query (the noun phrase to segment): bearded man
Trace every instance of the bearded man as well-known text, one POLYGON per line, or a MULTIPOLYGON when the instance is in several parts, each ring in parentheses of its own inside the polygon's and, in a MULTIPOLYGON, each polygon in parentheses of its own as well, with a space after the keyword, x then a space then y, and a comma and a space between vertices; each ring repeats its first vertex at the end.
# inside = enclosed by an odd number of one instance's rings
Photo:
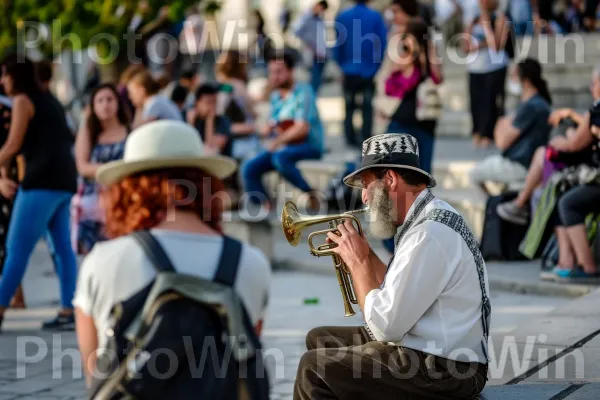
POLYGON ((487 343, 491 310, 485 266, 474 237, 461 216, 447 203, 434 197, 429 188, 436 186, 434 178, 419 167, 419 153, 417 139, 407 134, 385 134, 372 137, 363 143, 361 168, 344 178, 344 184, 362 189, 363 201, 369 205, 371 234, 379 238, 395 237, 395 254, 386 266, 375 254, 364 236, 359 235, 350 222, 339 225, 339 234, 330 233, 328 240, 337 244, 335 251, 346 263, 352 276, 355 292, 365 320, 365 327, 322 327, 311 330, 306 337, 307 351, 301 359, 295 384, 294 399, 422 399, 475 399, 487 382, 487 343))

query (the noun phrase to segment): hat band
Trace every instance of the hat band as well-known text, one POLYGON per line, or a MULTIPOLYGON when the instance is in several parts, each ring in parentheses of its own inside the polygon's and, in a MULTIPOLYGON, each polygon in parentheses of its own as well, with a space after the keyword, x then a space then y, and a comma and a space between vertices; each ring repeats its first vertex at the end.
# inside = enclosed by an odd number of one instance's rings
POLYGON ((374 166, 378 165, 387 164, 397 164, 398 167, 407 166, 418 168, 420 168, 419 158, 416 154, 408 153, 404 153, 392 152, 394 153, 379 154, 365 155, 362 160, 362 167, 374 166))

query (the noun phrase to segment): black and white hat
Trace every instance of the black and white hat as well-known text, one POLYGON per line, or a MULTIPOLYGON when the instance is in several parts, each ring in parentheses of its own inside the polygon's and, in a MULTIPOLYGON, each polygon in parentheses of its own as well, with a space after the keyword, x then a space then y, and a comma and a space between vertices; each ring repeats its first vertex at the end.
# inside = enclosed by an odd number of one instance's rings
POLYGON ((401 168, 414 170, 422 174, 428 178, 429 182, 427 186, 431 188, 436 186, 436 181, 431 175, 420 168, 418 141, 413 136, 401 133, 390 133, 373 136, 363 142, 362 153, 362 163, 359 169, 345 177, 343 181, 348 186, 362 189, 361 173, 368 169, 377 168, 401 168))

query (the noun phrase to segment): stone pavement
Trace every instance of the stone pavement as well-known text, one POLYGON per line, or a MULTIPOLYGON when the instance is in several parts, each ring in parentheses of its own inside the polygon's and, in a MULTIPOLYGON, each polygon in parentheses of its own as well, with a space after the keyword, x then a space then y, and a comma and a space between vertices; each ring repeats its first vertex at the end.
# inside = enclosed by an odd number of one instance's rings
MULTIPOLYGON (((43 319, 53 316, 58 298, 58 287, 51 262, 44 245, 40 243, 33 255, 24 282, 24 287, 29 309, 22 311, 8 311, 0 339, 0 399, 78 399, 86 397, 76 340, 74 332, 54 333, 39 332, 38 328, 43 319)), ((298 362, 304 350, 304 337, 311 328, 320 325, 360 325, 360 315, 344 319, 339 287, 334 277, 328 275, 289 271, 275 271, 263 337, 267 361, 272 379, 273 399, 290 399, 298 362), (318 299, 317 304, 304 305, 305 298, 318 299)), ((570 298, 509 293, 494 290, 492 294, 493 313, 492 332, 496 335, 503 335, 513 331, 524 323, 543 316, 555 308, 569 304, 570 298)), ((550 398, 529 396, 530 400, 550 398)), ((508 399, 513 397, 488 397, 508 399)), ((590 347, 597 342, 589 342, 590 347)))
POLYGON ((486 392, 485 399, 566 399, 571 400, 600 399, 600 310, 597 305, 600 300, 600 289, 562 305, 548 313, 527 321, 508 334, 496 332, 492 334, 492 361, 490 371, 490 384, 504 386, 491 386, 486 392))

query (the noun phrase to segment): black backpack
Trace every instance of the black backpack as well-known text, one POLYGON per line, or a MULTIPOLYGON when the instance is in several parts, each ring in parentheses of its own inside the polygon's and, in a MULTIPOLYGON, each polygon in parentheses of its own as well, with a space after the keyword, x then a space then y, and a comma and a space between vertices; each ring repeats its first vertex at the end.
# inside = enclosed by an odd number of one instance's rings
POLYGON ((114 306, 111 313, 112 322, 108 331, 107 351, 98 357, 90 398, 100 400, 129 398, 144 399, 192 399, 261 400, 269 398, 269 381, 263 361, 261 345, 243 305, 233 289, 241 252, 241 244, 225 236, 220 260, 214 281, 177 273, 161 246, 148 231, 140 231, 133 234, 156 269, 157 275, 153 282, 128 299, 114 306))
POLYGON ((503 220, 499 216, 496 211, 497 205, 506 201, 510 201, 517 197, 518 193, 512 191, 488 198, 486 205, 484 226, 480 246, 481 253, 485 261, 510 261, 523 260, 526 258, 519 252, 519 246, 527 231, 528 226, 519 226, 503 220))

